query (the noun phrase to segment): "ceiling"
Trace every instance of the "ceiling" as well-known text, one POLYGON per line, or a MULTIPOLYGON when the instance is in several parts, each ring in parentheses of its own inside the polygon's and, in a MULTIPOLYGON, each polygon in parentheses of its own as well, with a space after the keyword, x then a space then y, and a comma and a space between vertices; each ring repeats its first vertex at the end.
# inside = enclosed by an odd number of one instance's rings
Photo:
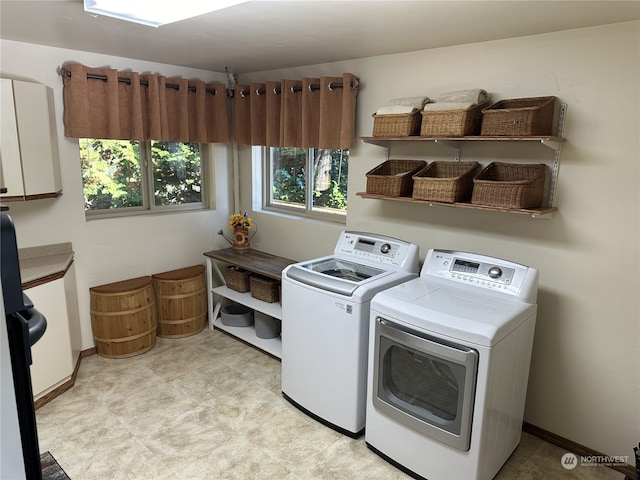
POLYGON ((613 1, 537 1, 515 0, 489 1, 365 1, 314 1, 310 0, 282 1, 270 0, 252 1, 212 13, 156 28, 84 13, 82 0, 0 0, 0 38, 221 72, 245 73, 322 63, 515 37, 640 19, 640 0, 613 1))

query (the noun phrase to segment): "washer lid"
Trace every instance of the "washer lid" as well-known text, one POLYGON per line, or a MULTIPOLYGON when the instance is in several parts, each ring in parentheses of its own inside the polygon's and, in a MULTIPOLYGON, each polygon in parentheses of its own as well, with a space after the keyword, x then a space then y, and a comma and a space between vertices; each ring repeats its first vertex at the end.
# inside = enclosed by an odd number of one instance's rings
POLYGON ((364 282, 388 274, 388 271, 368 265, 364 265, 333 257, 326 257, 312 261, 300 263, 289 267, 285 273, 287 277, 309 285, 315 286, 319 288, 343 295, 352 296, 355 290, 364 282))
POLYGON ((374 267, 336 258, 329 258, 323 260, 315 261, 298 265, 299 267, 334 277, 355 282, 360 282, 381 274, 386 272, 386 270, 374 267))

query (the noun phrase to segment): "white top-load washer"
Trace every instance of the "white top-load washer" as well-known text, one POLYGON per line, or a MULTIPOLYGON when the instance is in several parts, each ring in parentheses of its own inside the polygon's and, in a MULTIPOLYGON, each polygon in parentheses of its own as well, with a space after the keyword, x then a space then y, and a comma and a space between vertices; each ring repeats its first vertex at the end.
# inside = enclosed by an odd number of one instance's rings
POLYGON ((361 435, 364 428, 366 403, 366 383, 370 302, 375 294, 387 288, 417 277, 419 269, 418 249, 416 245, 390 237, 369 233, 345 231, 341 233, 332 255, 290 265, 282 273, 282 392, 286 399, 312 417, 342 433, 355 437, 361 435))
POLYGON ((371 302, 369 365, 365 440, 370 449, 416 478, 476 480, 492 479, 519 443, 521 432, 537 308, 538 273, 536 269, 501 259, 465 252, 432 249, 428 252, 419 277, 377 294, 371 302))

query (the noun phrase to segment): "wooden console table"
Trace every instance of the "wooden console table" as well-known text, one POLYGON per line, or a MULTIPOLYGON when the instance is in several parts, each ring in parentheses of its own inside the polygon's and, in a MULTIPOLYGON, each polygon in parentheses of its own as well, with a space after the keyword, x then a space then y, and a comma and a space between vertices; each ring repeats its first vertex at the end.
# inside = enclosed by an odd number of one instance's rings
POLYGON ((241 293, 231 289, 226 286, 224 277, 216 261, 223 262, 280 281, 282 277, 282 270, 296 261, 254 250, 249 250, 245 252, 238 252, 230 248, 208 251, 203 254, 207 257, 207 280, 209 319, 210 329, 218 328, 280 359, 282 352, 280 337, 269 339, 263 339, 256 336, 254 327, 236 327, 224 325, 218 317, 220 313, 224 299, 228 299, 256 310, 272 317, 282 320, 282 310, 279 302, 269 303, 258 300, 252 297, 250 293, 241 293), (217 277, 217 282, 213 277, 217 277))

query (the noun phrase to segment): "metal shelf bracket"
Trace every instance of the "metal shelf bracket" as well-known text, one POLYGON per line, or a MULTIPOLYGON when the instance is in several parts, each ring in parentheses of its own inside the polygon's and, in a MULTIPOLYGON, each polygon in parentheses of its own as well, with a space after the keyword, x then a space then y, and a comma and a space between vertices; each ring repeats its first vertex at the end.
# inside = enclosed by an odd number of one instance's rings
MULTIPOLYGON (((560 163, 560 159, 562 144, 558 142, 541 140, 542 144, 553 149, 554 153, 553 161, 551 167, 551 177, 547 206, 552 207, 557 187, 560 163)), ((561 104, 558 121, 556 135, 562 138, 566 117, 567 104, 561 104)))
POLYGON ((462 143, 461 141, 447 140, 439 139, 435 139, 434 142, 436 143, 445 145, 453 149, 454 149, 454 157, 456 162, 460 162, 461 158, 461 147, 462 143))

